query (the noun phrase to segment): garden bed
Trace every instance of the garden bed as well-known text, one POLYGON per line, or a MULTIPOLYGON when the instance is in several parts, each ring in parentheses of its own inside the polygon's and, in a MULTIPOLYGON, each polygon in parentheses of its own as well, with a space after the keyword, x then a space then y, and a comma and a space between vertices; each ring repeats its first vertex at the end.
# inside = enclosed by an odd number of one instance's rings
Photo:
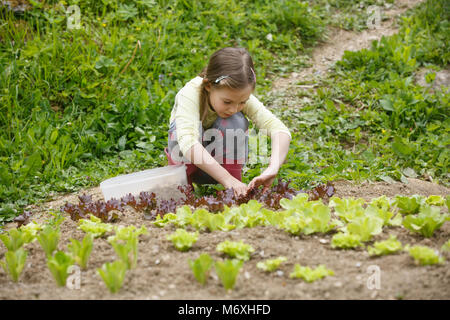
MULTIPOLYGON (((127 271, 123 286, 117 294, 111 294, 96 271, 103 264, 117 259, 113 249, 106 239, 96 238, 87 270, 81 272, 81 284, 79 289, 70 289, 57 286, 45 262, 45 255, 37 241, 26 245, 29 253, 26 265, 18 283, 14 283, 4 271, 0 271, 0 299, 374 299, 450 299, 450 270, 448 261, 441 265, 417 266, 407 252, 374 258, 369 256, 366 249, 338 250, 331 248, 330 241, 334 233, 295 236, 271 226, 237 229, 230 231, 201 232, 197 243, 187 252, 178 252, 165 237, 177 229, 172 225, 157 229, 149 220, 145 220, 144 215, 128 207, 115 224, 145 226, 150 233, 140 237, 137 268, 127 271), (216 251, 216 245, 224 240, 243 241, 253 246, 255 250, 250 259, 244 263, 233 290, 226 292, 213 270, 204 287, 195 280, 188 263, 189 259, 195 259, 202 253, 206 252, 215 260, 222 260, 224 256, 216 251), (289 275, 297 263, 303 266, 315 267, 321 264, 334 271, 334 275, 309 284, 301 279, 290 279, 289 275), (266 273, 256 268, 257 262, 284 255, 287 260, 276 273, 266 273), (379 289, 369 289, 367 282, 371 275, 369 266, 378 266, 381 272, 379 289)), ((410 195, 418 193, 426 196, 434 194, 449 195, 449 190, 442 186, 410 178, 409 184, 393 183, 354 184, 346 181, 336 182, 336 197, 362 197, 368 200, 383 195, 392 197, 397 194, 410 195)), ((405 245, 425 245, 438 250, 450 237, 450 222, 448 221, 429 239, 401 227, 384 227, 383 232, 365 245, 370 245, 373 241, 384 240, 393 234, 405 245)), ((81 193, 66 196, 33 209, 33 219, 41 223, 51 217, 49 210, 57 211, 66 201, 77 202, 77 195, 81 193)), ((61 225, 61 237, 58 248, 65 251, 70 238, 82 239, 85 233, 77 228, 77 223, 66 216, 61 225)), ((94 188, 88 191, 95 199, 102 199, 101 190, 94 188)), ((0 260, 4 257, 5 247, 0 246, 0 260)), ((6 228, 15 227, 17 223, 10 223, 6 228)), ((449 253, 442 253, 446 259, 450 259, 449 253)))

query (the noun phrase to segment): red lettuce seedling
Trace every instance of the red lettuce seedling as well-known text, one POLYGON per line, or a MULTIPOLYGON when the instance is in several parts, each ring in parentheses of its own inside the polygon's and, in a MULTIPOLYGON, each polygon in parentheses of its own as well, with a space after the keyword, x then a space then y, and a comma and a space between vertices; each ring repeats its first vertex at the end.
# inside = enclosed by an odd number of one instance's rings
POLYGON ((123 205, 128 205, 134 208, 135 208, 137 203, 135 197, 130 193, 121 198, 121 201, 123 205))
POLYGON ((13 221, 18 223, 17 227, 22 227, 20 226, 25 225, 29 223, 30 222, 29 219, 31 217, 32 213, 31 211, 24 211, 21 215, 17 216, 13 221))
POLYGON ((309 192, 308 193, 310 197, 309 200, 311 201, 328 198, 333 196, 334 194, 334 190, 335 190, 333 185, 331 182, 327 182, 326 186, 325 184, 319 185, 314 188, 309 192))

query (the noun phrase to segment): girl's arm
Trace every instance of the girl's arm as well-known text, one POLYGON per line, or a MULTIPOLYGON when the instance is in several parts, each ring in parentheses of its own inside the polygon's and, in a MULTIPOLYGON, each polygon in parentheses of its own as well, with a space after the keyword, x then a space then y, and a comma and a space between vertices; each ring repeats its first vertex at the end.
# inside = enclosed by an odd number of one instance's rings
POLYGON ((277 132, 272 135, 271 150, 272 150, 269 165, 269 167, 272 167, 278 171, 282 164, 286 163, 286 157, 288 152, 291 139, 289 135, 284 132, 277 132))
POLYGON ((245 195, 248 189, 247 185, 235 178, 213 158, 209 152, 199 143, 195 143, 184 156, 194 164, 224 186, 226 188, 233 188, 236 195, 245 195))
POLYGON ((264 172, 260 175, 256 177, 250 182, 248 187, 250 190, 261 185, 264 185, 263 192, 270 188, 282 164, 285 163, 286 158, 289 148, 291 138, 287 133, 283 132, 277 132, 272 135, 272 140, 271 145, 272 151, 269 165, 264 172))

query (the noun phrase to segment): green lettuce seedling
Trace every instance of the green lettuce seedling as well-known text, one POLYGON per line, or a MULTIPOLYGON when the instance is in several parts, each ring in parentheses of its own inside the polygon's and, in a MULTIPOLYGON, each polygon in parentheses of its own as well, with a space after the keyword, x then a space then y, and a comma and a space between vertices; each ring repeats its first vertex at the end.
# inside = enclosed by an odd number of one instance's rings
POLYGON ((375 206, 386 211, 390 211, 392 206, 392 201, 384 195, 381 196, 377 198, 375 198, 370 201, 369 205, 375 206))
POLYGON ((105 223, 102 222, 100 218, 95 217, 94 215, 90 215, 89 220, 87 219, 80 219, 78 228, 84 231, 84 232, 92 234, 95 238, 97 238, 102 236, 106 233, 112 231, 113 228, 111 224, 105 223))
POLYGON ((331 216, 330 209, 328 206, 324 205, 322 201, 308 201, 308 195, 304 193, 299 194, 291 200, 285 199, 280 200, 280 205, 287 210, 291 210, 292 214, 291 216, 285 218, 281 227, 292 234, 297 234, 301 232, 307 235, 318 232, 326 233, 335 227, 335 223, 330 224, 331 216))
POLYGON ((193 261, 189 259, 189 264, 192 271, 195 277, 200 284, 204 285, 206 282, 207 278, 209 274, 209 271, 213 263, 213 262, 212 258, 208 255, 209 254, 203 253, 197 259, 193 261))
POLYGON ((219 230, 224 231, 228 231, 233 229, 237 226, 227 224, 224 215, 220 214, 221 213, 214 214, 203 208, 199 208, 194 211, 192 216, 192 220, 191 225, 195 228, 199 230, 204 230, 206 229, 210 231, 215 231, 219 230))
POLYGON ((4 244, 8 251, 15 251, 22 247, 25 244, 32 242, 36 239, 38 232, 41 228, 41 226, 33 222, 30 223, 19 228, 13 228, 9 230, 5 233, 0 234, 0 239, 4 244))
POLYGON ((425 201, 425 197, 418 195, 414 195, 410 197, 397 195, 394 200, 394 204, 399 208, 399 212, 404 215, 413 214, 418 213, 421 206, 425 201))
POLYGON ((148 234, 147 229, 143 225, 139 230, 134 226, 122 227, 124 226, 115 227, 115 235, 108 237, 108 241, 113 247, 116 253, 119 257, 126 265, 127 269, 131 269, 136 267, 137 263, 138 251, 138 237, 144 234, 148 234))
POLYGON ((159 213, 156 217, 155 221, 154 221, 151 223, 157 227, 162 228, 166 225, 172 223, 174 223, 177 219, 177 215, 176 215, 173 213, 166 213, 162 219, 159 213))
POLYGON ((246 203, 241 204, 239 207, 240 212, 235 215, 235 219, 240 222, 238 224, 244 227, 252 228, 259 225, 264 225, 265 223, 264 217, 261 213, 262 204, 257 202, 256 200, 251 200, 246 203))
POLYGON ((28 252, 23 249, 24 248, 20 248, 14 251, 7 251, 5 254, 5 262, 1 261, 0 263, 4 269, 6 273, 9 273, 13 281, 16 282, 18 281, 19 277, 22 272, 24 268, 28 252))
POLYGON ((383 225, 390 225, 391 221, 392 216, 393 218, 394 213, 374 205, 369 204, 365 210, 365 215, 368 215, 380 218, 383 222, 383 225))
POLYGON ((307 282, 312 282, 330 275, 334 275, 334 273, 331 269, 326 269, 324 265, 319 265, 316 269, 312 269, 309 267, 300 266, 299 264, 295 264, 293 272, 290 274, 290 278, 300 278, 306 281, 307 282))
POLYGON ((342 219, 347 223, 353 221, 355 218, 364 216, 364 206, 365 200, 361 198, 356 199, 352 198, 346 198, 342 199, 334 196, 330 198, 329 207, 334 207, 335 213, 342 219))
POLYGON ((187 205, 185 205, 176 209, 176 219, 174 222, 176 226, 181 227, 187 226, 192 224, 193 214, 190 207, 187 205))
POLYGON ((274 259, 270 259, 260 262, 257 263, 257 268, 264 271, 268 272, 272 272, 278 269, 281 264, 286 261, 287 261, 287 258, 285 257, 280 256, 280 257, 274 259))
POLYGON ((442 196, 438 195, 431 195, 426 199, 425 203, 429 205, 440 206, 444 206, 445 204, 445 200, 442 196))
POLYGON ((373 216, 367 215, 363 217, 358 217, 352 220, 346 227, 347 231, 351 234, 359 236, 362 242, 369 241, 372 236, 379 234, 382 232, 383 223, 383 219, 373 216))
POLYGON ((128 269, 125 263, 121 260, 118 260, 112 263, 107 263, 102 265, 102 268, 98 268, 97 271, 103 280, 105 284, 111 293, 117 293, 122 286, 125 276, 127 269, 128 269))
POLYGON ((360 236, 353 234, 339 232, 332 237, 331 244, 332 248, 339 248, 346 249, 355 248, 361 246, 363 246, 360 236))
POLYGON ((171 240, 173 244, 177 250, 182 251, 186 251, 190 249, 195 242, 197 242, 199 233, 197 232, 187 232, 186 230, 182 229, 178 229, 173 233, 167 236, 167 240, 171 240))
POLYGON ((7 233, 0 234, 0 238, 5 246, 8 250, 9 251, 15 251, 19 249, 23 246, 25 242, 24 240, 24 236, 23 232, 15 228, 8 230, 7 233))
POLYGON ((261 208, 260 212, 263 217, 265 221, 265 225, 271 225, 278 228, 282 228, 282 224, 284 223, 285 218, 291 215, 293 211, 291 210, 277 211, 269 210, 265 208, 261 208))
POLYGON ((280 224, 281 228, 293 235, 299 235, 306 226, 306 222, 304 218, 304 217, 297 215, 293 215, 286 217, 282 223, 280 224))
POLYGON ((42 225, 38 224, 34 222, 30 222, 29 224, 23 225, 18 230, 22 231, 24 240, 25 243, 29 243, 35 241, 37 238, 38 234, 42 229, 42 225))
POLYGON ((116 240, 109 240, 109 242, 113 248, 120 260, 123 261, 127 269, 131 269, 135 267, 137 265, 134 263, 133 254, 133 249, 130 243, 131 242, 125 241, 127 242, 123 242, 116 240))
POLYGON ((368 253, 372 256, 388 255, 399 251, 402 249, 402 245, 400 241, 397 240, 395 236, 391 236, 388 240, 376 242, 374 243, 373 247, 368 247, 368 253))
POLYGON ((410 256, 413 257, 416 263, 422 265, 431 265, 444 263, 445 259, 439 255, 436 251, 431 248, 424 246, 420 246, 418 245, 410 247, 411 246, 407 245, 404 250, 408 252, 409 252, 410 256))
POLYGON ((281 199, 280 202, 281 207, 282 207, 287 210, 292 209, 296 211, 301 211, 304 207, 305 205, 308 201, 309 195, 306 193, 299 193, 294 197, 290 200, 285 198, 281 199))
POLYGON ((240 260, 246 261, 250 259, 250 255, 254 252, 254 248, 250 245, 246 244, 244 244, 242 240, 238 242, 234 242, 227 240, 226 241, 219 243, 216 248, 217 251, 226 254, 232 258, 236 258, 240 260))
POLYGON ((59 229, 53 227, 47 224, 39 234, 37 238, 47 257, 47 258, 51 257, 53 253, 57 248, 58 243, 60 235, 59 229))
POLYGON ((408 229, 413 232, 419 233, 426 237, 430 237, 433 235, 434 231, 440 228, 446 220, 446 218, 449 216, 445 214, 440 214, 440 209, 437 207, 425 205, 420 208, 419 214, 415 215, 409 215, 403 219, 403 225, 408 229))
POLYGON ((233 289, 239 272, 243 264, 243 261, 235 259, 231 260, 226 259, 222 262, 218 261, 215 264, 215 270, 217 275, 221 281, 225 289, 228 290, 233 289))
POLYGON ((54 255, 49 257, 47 261, 47 265, 51 272, 58 286, 65 286, 68 275, 68 270, 71 265, 73 265, 74 261, 71 255, 67 254, 62 251, 57 251, 54 255))
POLYGON ((68 246, 69 251, 71 252, 72 256, 75 261, 82 269, 86 269, 88 260, 93 247, 93 236, 90 234, 86 234, 82 241, 81 242, 75 239, 70 239, 71 243, 68 246))

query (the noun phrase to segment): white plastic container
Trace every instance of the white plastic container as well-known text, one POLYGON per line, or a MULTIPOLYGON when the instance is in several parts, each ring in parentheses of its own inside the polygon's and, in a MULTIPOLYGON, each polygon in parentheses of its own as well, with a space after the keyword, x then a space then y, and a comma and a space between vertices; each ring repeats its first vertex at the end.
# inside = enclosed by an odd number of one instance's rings
POLYGON ((107 201, 112 198, 120 199, 122 197, 130 193, 135 196, 138 196, 142 191, 149 192, 153 192, 159 197, 163 199, 176 198, 181 194, 177 188, 178 186, 187 184, 186 166, 183 164, 178 165, 171 165, 163 167, 146 170, 129 174, 123 175, 108 179, 99 184, 106 202, 107 201))

